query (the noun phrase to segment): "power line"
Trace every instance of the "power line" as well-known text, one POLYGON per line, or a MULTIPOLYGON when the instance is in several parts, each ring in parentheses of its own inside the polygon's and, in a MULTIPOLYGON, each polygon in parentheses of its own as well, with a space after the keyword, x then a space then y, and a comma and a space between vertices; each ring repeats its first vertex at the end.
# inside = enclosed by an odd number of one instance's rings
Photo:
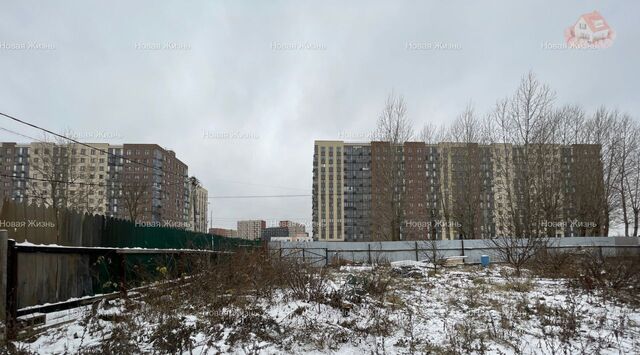
POLYGON ((158 170, 161 172, 166 174, 169 173, 179 176, 182 178, 188 178, 183 175, 167 171, 155 166, 150 166, 132 159, 130 159, 120 155, 114 154, 104 150, 65 136, 54 132, 45 128, 36 125, 17 118, 13 116, 0 112, 0 115, 25 125, 38 129, 55 136, 98 151, 114 157, 118 158, 149 168, 158 170))
POLYGON ((292 190, 305 191, 309 189, 303 188, 287 187, 274 185, 262 184, 245 182, 228 180, 216 178, 213 179, 213 180, 230 183, 245 185, 257 186, 275 188, 292 190))
POLYGON ((99 187, 108 187, 110 186, 98 183, 79 182, 64 180, 50 179, 38 178, 22 176, 2 174, 0 176, 5 177, 13 178, 17 179, 22 180, 22 179, 27 180, 41 181, 51 183, 58 183, 68 185, 94 186, 99 187))
MULTIPOLYGON (((1 130, 23 137, 45 144, 53 144, 42 140, 17 132, 3 127, 0 127, 0 131, 1 130)), ((123 185, 121 181, 116 181, 117 186, 110 186, 113 188, 117 187, 122 188, 138 188, 141 186, 133 185, 131 186, 127 185, 123 185)), ((179 183, 173 183, 170 181, 164 181, 163 185, 164 184, 168 186, 177 186, 184 187, 184 185, 179 183)), ((81 150, 79 154, 89 158, 93 159, 96 157, 83 152, 81 150)), ((44 174, 41 169, 37 168, 35 163, 31 163, 34 167, 33 169, 38 172, 44 174)), ((75 182, 68 181, 64 182, 63 180, 58 182, 65 183, 69 183, 73 184, 75 182)), ((25 178, 30 179, 26 177, 13 176, 19 178, 25 178)), ((108 172, 103 172, 107 175, 108 175, 108 172)), ((47 181, 51 181, 49 178, 46 182, 47 181)))
POLYGON ((40 142, 45 143, 44 141, 41 141, 40 140, 18 132, 16 132, 12 130, 2 127, 0 127, 0 129, 13 134, 36 141, 40 141, 40 142))
MULTIPOLYGON (((0 176, 5 177, 19 179, 38 181, 46 182, 51 183, 57 183, 69 185, 91 186, 100 187, 104 187, 108 188, 111 186, 104 184, 98 183, 80 182, 64 180, 50 179, 38 178, 14 175, 0 174, 0 176)), ((304 197, 310 197, 313 195, 240 195, 236 196, 212 196, 207 199, 226 199, 239 198, 237 199, 246 198, 281 198, 304 197)), ((117 187, 127 188, 128 187, 140 187, 138 186, 118 185, 117 187)))
MULTIPOLYGON (((10 133, 30 139, 45 144, 51 144, 51 143, 20 133, 0 126, 0 129, 10 133)), ((131 186, 127 185, 123 185, 121 181, 116 181, 118 187, 127 188, 131 187, 132 188, 136 188, 141 187, 135 185, 131 186)), ((178 186, 183 187, 184 185, 179 183, 175 184, 170 181, 164 181, 163 185, 164 184, 168 186, 178 186)), ((96 157, 80 151, 79 155, 82 155, 89 158, 93 159, 96 157)), ((40 173, 43 173, 39 168, 35 167, 33 169, 40 173)), ((74 182, 67 181, 67 183, 72 183, 74 182)), ((24 177, 16 177, 17 178, 26 178, 24 177)), ((104 173, 108 175, 108 171, 104 173)), ((51 181, 50 179, 45 181, 51 181)), ((111 186, 112 188, 116 186, 111 186)), ((35 165, 36 164, 30 164, 35 165)))
MULTIPOLYGON (((20 136, 45 144, 49 144, 50 143, 18 132, 2 127, 0 127, 0 131, 1 130, 20 136)), ((55 182, 74 184, 82 184, 89 185, 89 183, 78 183, 71 181, 64 181, 60 180, 56 181, 55 180, 47 179, 46 180, 42 179, 42 181, 55 182)), ((40 180, 39 179, 26 177, 14 176, 7 176, 8 177, 14 177, 20 179, 40 180)), ((80 152, 80 155, 90 158, 96 158, 88 154, 80 152)), ((139 187, 137 186, 127 186, 123 185, 118 181, 118 187, 139 187)), ((43 172, 38 168, 32 168, 41 174, 43 172)), ((169 185, 173 185, 167 181, 166 184, 169 185)), ((7 175, 3 175, 1 176, 5 176, 7 175)), ((30 164, 33 165, 35 164, 30 164)))
POLYGON ((74 185, 89 186, 111 188, 139 188, 145 185, 125 185, 117 183, 114 187, 107 184, 75 181, 65 180, 61 180, 50 178, 39 178, 24 176, 0 174, 0 176, 5 177, 12 178, 20 180, 30 180, 46 182, 51 183, 58 183, 68 185, 74 185))
POLYGON ((268 217, 261 216, 257 217, 213 217, 213 219, 218 220, 257 220, 261 219, 268 220, 280 220, 285 221, 289 220, 291 221, 302 220, 306 220, 310 218, 306 217, 268 217))
POLYGON ((249 195, 227 196, 212 196, 207 198, 210 199, 228 199, 239 198, 237 199, 246 198, 281 198, 302 197, 310 197, 313 195, 305 195, 299 194, 301 195, 249 195))
MULTIPOLYGON (((161 168, 154 166, 150 166, 139 161, 127 158, 122 155, 117 155, 101 149, 79 141, 54 132, 45 128, 36 125, 17 118, 13 116, 0 112, 0 115, 27 126, 38 129, 55 136, 98 151, 114 157, 119 158, 149 168, 157 170, 165 174, 173 174, 187 180, 188 177, 174 172, 166 171, 161 168)), ((307 189, 260 184, 235 181, 220 179, 213 179, 216 180, 245 185, 263 186, 268 187, 285 189, 296 190, 305 190, 307 189)), ((44 142, 29 136, 12 131, 8 129, 2 128, 4 130, 11 133, 44 143, 44 142)), ((172 183, 167 182, 168 186, 172 183)))

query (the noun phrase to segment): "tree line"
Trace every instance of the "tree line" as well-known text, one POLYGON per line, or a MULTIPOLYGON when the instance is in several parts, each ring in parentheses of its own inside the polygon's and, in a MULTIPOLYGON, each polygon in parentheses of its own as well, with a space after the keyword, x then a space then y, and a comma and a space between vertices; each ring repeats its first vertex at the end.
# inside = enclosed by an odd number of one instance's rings
MULTIPOLYGON (((612 229, 622 227, 624 236, 637 236, 640 225, 640 124, 627 113, 603 106, 590 113, 577 104, 558 104, 556 93, 530 71, 522 77, 514 93, 498 100, 488 113, 479 114, 471 103, 449 124, 426 123, 418 133, 408 117, 406 104, 402 96, 390 94, 378 118, 375 141, 384 142, 382 162, 371 162, 378 167, 372 170, 372 184, 377 186, 372 205, 372 238, 382 240, 399 240, 411 232, 404 227, 409 210, 408 203, 413 198, 405 192, 403 167, 408 163, 403 160, 403 147, 407 142, 420 141, 427 144, 450 143, 438 146, 440 158, 453 161, 439 161, 454 168, 440 171, 457 192, 433 199, 432 194, 426 194, 426 205, 436 208, 425 208, 426 219, 438 218, 456 223, 446 223, 446 228, 454 228, 459 239, 480 238, 487 228, 481 206, 490 206, 497 212, 492 223, 494 230, 488 234, 525 238, 555 235, 557 228, 551 221, 558 221, 559 216, 585 222, 576 226, 576 235, 609 235, 612 229), (480 147, 491 144, 491 160, 487 159, 480 147), (489 169, 492 175, 489 182, 485 175, 489 169), (571 185, 566 183, 570 173, 571 185)), ((425 233, 433 238, 435 230, 425 233)), ((452 234, 450 229, 442 232, 452 234)))

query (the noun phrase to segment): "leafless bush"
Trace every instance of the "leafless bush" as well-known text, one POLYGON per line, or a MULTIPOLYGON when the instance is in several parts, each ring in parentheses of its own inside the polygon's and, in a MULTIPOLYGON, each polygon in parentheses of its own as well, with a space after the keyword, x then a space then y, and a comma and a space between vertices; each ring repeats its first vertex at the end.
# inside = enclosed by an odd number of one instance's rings
POLYGON ((174 354, 180 354, 187 350, 191 351, 193 344, 191 337, 196 332, 196 327, 192 325, 187 325, 184 318, 180 318, 176 316, 170 316, 157 326, 152 333, 150 337, 151 342, 154 348, 161 353, 174 354))
POLYGON ((439 249, 438 241, 433 239, 423 242, 424 249, 421 252, 422 257, 428 262, 432 264, 434 269, 434 273, 437 273, 438 269, 444 266, 445 262, 445 258, 444 254, 440 248, 439 249))
POLYGON ((507 237, 503 237, 486 239, 487 246, 493 248, 498 255, 499 258, 504 262, 515 268, 517 276, 519 276, 523 267, 542 251, 548 249, 549 243, 549 238, 545 236, 532 236, 525 238, 507 237))
POLYGON ((295 297, 304 300, 315 300, 315 301, 323 299, 325 293, 327 278, 326 280, 327 269, 317 268, 302 264, 293 264, 290 269, 281 275, 284 286, 291 290, 294 296, 295 297))
POLYGON ((554 278, 564 278, 570 280, 572 285, 589 292, 597 291, 606 296, 614 296, 621 300, 631 302, 640 302, 638 295, 640 291, 640 255, 620 253, 615 256, 604 255, 598 250, 585 250, 573 249, 560 251, 556 250, 545 249, 536 254, 530 264, 531 270, 540 276, 554 278))
POLYGON ((530 261, 528 265, 537 275, 550 278, 571 278, 577 276, 579 271, 578 262, 584 255, 584 251, 576 249, 556 249, 547 247, 539 250, 530 261))
POLYGON ((0 344, 0 354, 5 355, 36 355, 36 353, 31 351, 24 346, 26 345, 19 345, 17 346, 12 343, 9 343, 5 344, 0 344))
POLYGON ((597 289, 605 295, 617 297, 618 299, 630 302, 640 303, 640 283, 640 256, 634 255, 619 255, 615 257, 608 257, 596 252, 593 252, 581 258, 579 263, 580 273, 575 280, 574 284, 589 291, 597 289))
POLYGON ((448 330, 448 337, 449 347, 448 352, 456 354, 485 354, 489 350, 487 345, 488 335, 486 332, 480 330, 473 324, 467 320, 464 320, 453 325, 452 329, 448 330))
POLYGON ((340 255, 336 254, 337 255, 331 256, 329 262, 328 261, 329 266, 337 268, 344 266, 353 264, 353 262, 349 260, 344 258, 340 255))
POLYGON ((134 320, 130 316, 116 322, 108 335, 101 342, 99 346, 95 347, 91 347, 81 352, 84 354, 132 354, 140 351, 136 337, 140 329, 136 327, 134 320))

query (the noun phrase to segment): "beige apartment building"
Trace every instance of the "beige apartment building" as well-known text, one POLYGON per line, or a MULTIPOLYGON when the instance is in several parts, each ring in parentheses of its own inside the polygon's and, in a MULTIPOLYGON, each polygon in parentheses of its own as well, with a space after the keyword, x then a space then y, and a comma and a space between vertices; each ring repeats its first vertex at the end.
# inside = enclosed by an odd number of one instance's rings
POLYGON ((133 221, 143 226, 161 226, 207 232, 207 190, 201 187, 192 192, 188 180, 188 167, 170 150, 165 149, 156 144, 134 144, 112 145, 105 143, 89 143, 85 145, 76 143, 60 144, 53 142, 34 142, 27 144, 19 144, 12 142, 0 142, 0 198, 61 208, 67 208, 82 212, 112 216, 133 221))
POLYGON ((72 208, 84 212, 94 214, 104 214, 107 209, 107 201, 108 157, 105 152, 108 148, 108 144, 91 143, 92 148, 73 143, 60 145, 51 143, 34 142, 29 145, 29 170, 27 186, 27 193, 29 202, 38 204, 43 203, 49 206, 72 208), (73 184, 64 183, 67 181, 73 184))
POLYGON ((251 240, 261 240, 262 231, 266 228, 266 221, 262 220, 245 220, 237 222, 237 234, 239 238, 251 240))
POLYGON ((191 224, 191 230, 196 232, 207 233, 208 229, 208 192, 203 186, 195 186, 197 187, 190 186, 190 196, 189 221, 191 224))
POLYGON ((343 209, 344 205, 343 188, 343 160, 344 142, 340 141, 316 141, 314 148, 313 171, 313 191, 312 195, 313 207, 313 234, 316 239, 330 241, 344 241, 344 228, 343 209))

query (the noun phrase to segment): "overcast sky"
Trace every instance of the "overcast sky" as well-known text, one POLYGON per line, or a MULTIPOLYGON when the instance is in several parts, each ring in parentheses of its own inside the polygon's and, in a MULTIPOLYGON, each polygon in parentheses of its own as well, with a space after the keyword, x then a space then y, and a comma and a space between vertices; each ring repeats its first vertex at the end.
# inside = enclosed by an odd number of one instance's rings
MULTIPOLYGON (((300 1, 184 1, 83 1, 51 2, 4 1, 0 15, 0 111, 56 131, 74 131, 87 142, 132 143, 156 143, 174 152, 204 184, 211 196, 297 194, 311 194, 313 141, 319 139, 365 140, 391 90, 406 97, 409 116, 418 132, 425 122, 451 122, 470 100, 481 114, 498 100, 514 92, 521 76, 531 69, 557 92, 557 104, 578 103, 590 112, 602 104, 625 111, 637 119, 640 114, 638 87, 640 80, 640 29, 637 17, 640 7, 639 1, 381 1, 304 3, 300 1), (598 9, 617 34, 613 47, 595 50, 544 50, 543 43, 564 44, 564 31, 582 14, 598 9)), ((212 199, 213 225, 233 228, 237 219, 290 219, 308 223, 311 217, 311 197, 259 199, 212 199)), ((0 117, 0 126, 40 138, 42 133, 0 117)), ((24 138, 0 131, 0 141, 27 142, 24 138)))

